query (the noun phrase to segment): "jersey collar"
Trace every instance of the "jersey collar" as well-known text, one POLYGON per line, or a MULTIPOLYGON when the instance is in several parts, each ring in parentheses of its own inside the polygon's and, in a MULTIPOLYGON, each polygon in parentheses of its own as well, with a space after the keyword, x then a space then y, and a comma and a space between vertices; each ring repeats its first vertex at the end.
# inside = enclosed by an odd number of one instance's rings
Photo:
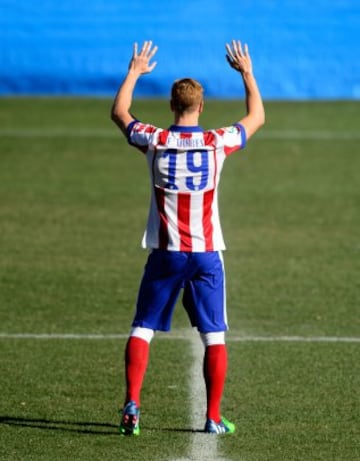
POLYGON ((172 125, 169 127, 169 131, 178 132, 192 133, 195 132, 202 132, 204 131, 202 127, 198 126, 186 126, 176 125, 172 125))

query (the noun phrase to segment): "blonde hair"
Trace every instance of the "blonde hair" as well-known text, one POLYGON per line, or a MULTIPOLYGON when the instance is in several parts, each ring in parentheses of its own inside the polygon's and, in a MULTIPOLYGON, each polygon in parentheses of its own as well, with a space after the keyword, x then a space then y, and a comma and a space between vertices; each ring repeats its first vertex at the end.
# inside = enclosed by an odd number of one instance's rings
POLYGON ((191 112, 196 109, 198 105, 202 102, 203 98, 203 88, 201 84, 195 80, 190 78, 184 78, 175 81, 172 86, 171 93, 171 102, 173 110, 177 113, 191 112))

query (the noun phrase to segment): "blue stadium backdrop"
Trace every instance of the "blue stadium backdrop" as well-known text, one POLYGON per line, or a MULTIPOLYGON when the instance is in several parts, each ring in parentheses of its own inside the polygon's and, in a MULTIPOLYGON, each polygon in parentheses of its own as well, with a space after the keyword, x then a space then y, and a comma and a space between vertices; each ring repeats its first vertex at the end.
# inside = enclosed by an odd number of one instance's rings
POLYGON ((236 74, 226 65, 224 44, 235 37, 249 43, 259 84, 266 99, 359 99, 360 95, 360 0, 314 0, 310 1, 242 0, 159 0, 151 2, 144 0, 37 0, 0 0, 0 95, 32 94, 109 96, 114 94, 127 66, 133 42, 151 39, 159 46, 157 68, 153 73, 142 79, 136 91, 136 96, 168 96, 169 86, 175 78, 191 76, 203 82, 207 97, 232 98, 242 95, 242 86, 236 74))

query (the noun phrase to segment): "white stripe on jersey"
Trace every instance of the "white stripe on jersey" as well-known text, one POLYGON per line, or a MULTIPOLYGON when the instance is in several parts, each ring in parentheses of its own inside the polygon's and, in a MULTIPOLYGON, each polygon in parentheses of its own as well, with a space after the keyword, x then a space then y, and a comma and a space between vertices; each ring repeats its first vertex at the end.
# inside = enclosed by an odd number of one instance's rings
POLYGON ((165 208, 166 214, 168 218, 168 232, 171 239, 171 247, 176 248, 180 248, 180 235, 178 225, 178 200, 175 198, 178 196, 171 191, 165 197, 165 208))
POLYGON ((203 194, 193 194, 191 197, 190 227, 192 238, 192 251, 197 252, 205 252, 205 243, 202 237, 204 234, 203 221, 199 217, 199 209, 201 215, 201 211, 203 204, 203 194))

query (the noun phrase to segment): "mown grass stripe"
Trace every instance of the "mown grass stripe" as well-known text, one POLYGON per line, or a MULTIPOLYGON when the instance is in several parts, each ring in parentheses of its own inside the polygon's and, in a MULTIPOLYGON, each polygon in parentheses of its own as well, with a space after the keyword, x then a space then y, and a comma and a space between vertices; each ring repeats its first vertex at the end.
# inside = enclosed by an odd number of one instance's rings
MULTIPOLYGON (((314 343, 318 342, 331 343, 360 343, 360 337, 332 336, 255 336, 247 336, 243 335, 237 336, 232 335, 227 337, 227 342, 287 342, 314 343)), ((99 334, 55 333, 10 333, 2 332, 0 335, 0 339, 38 339, 51 340, 55 339, 68 340, 102 340, 125 339, 128 337, 128 333, 120 334, 99 334)), ((189 340, 189 335, 182 333, 172 332, 174 333, 165 334, 161 333, 156 336, 157 339, 179 340, 177 339, 189 340)))
MULTIPOLYGON (((117 129, 86 128, 72 129, 67 127, 61 128, 42 128, 0 128, 0 137, 33 138, 54 138, 61 137, 84 138, 117 138, 122 135, 117 129)), ((262 139, 287 140, 341 140, 343 141, 360 139, 360 132, 352 131, 339 131, 317 130, 267 130, 265 129, 256 135, 257 138, 262 139)))

